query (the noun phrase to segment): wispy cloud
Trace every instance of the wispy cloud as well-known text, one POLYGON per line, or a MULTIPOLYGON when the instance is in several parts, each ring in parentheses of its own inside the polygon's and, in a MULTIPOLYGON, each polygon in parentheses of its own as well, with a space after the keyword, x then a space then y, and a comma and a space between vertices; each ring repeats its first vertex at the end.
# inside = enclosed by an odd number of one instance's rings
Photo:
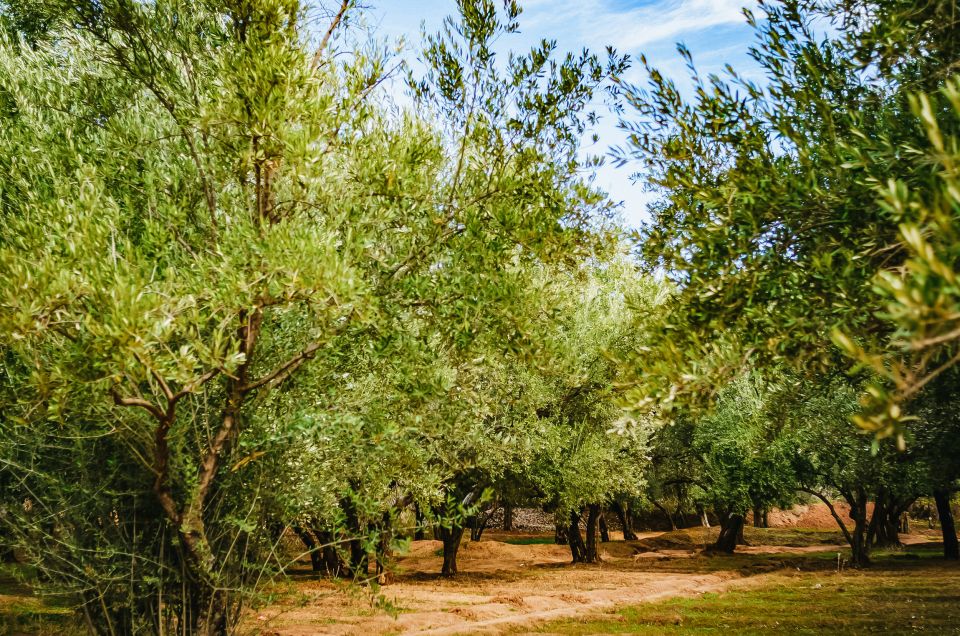
POLYGON ((553 32, 559 34, 577 34, 577 39, 595 45, 610 44, 623 51, 636 52, 652 44, 671 44, 676 40, 710 28, 744 23, 743 6, 754 4, 753 0, 653 0, 639 4, 601 0, 529 0, 523 4, 526 9, 521 23, 526 32, 547 35, 553 32))
MULTIPOLYGON (((543 38, 556 40, 560 53, 586 47, 597 52, 610 45, 634 57, 642 53, 667 76, 677 79, 682 91, 688 72, 678 55, 673 45, 680 40, 689 46, 701 73, 721 72, 724 64, 730 61, 740 71, 754 72, 756 67, 745 55, 752 37, 742 12, 742 6, 756 7, 756 0, 521 0, 524 12, 520 20, 521 36, 504 40, 504 46, 517 50, 525 49, 543 38)), ((454 0, 372 0, 384 34, 395 36, 406 34, 415 40, 422 20, 430 32, 438 27, 443 16, 457 11, 454 0)), ((634 167, 618 169, 607 163, 596 172, 596 184, 608 191, 614 200, 623 201, 625 219, 630 226, 635 226, 648 219, 647 205, 654 196, 631 182, 629 176, 634 167)), ((591 131, 601 136, 600 144, 590 144, 585 140, 585 152, 604 155, 607 146, 622 143, 625 135, 616 128, 616 118, 608 113, 591 131)), ((622 79, 635 84, 646 80, 642 67, 635 63, 622 79)))

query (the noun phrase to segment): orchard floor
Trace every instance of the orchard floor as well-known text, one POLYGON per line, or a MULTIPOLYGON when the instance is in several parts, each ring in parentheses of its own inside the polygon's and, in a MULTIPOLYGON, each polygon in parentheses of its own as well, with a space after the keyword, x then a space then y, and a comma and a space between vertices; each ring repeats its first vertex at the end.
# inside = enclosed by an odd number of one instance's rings
MULTIPOLYGON (((568 548, 552 544, 552 535, 487 532, 480 542, 464 542, 459 556, 460 575, 451 579, 440 577, 439 541, 414 541, 408 554, 400 558, 390 584, 376 589, 316 578, 305 567, 294 571, 288 583, 274 590, 280 600, 269 606, 248 610, 239 634, 265 636, 417 634, 766 634, 905 633, 960 634, 960 564, 942 561, 936 530, 902 536, 905 548, 874 553, 875 566, 862 570, 840 569, 848 552, 836 530, 794 528, 746 529, 747 546, 740 546, 734 556, 705 556, 701 550, 716 538, 717 529, 694 528, 667 533, 646 533, 638 541, 602 543, 603 564, 571 566, 568 548)), ((45 605, 26 589, 0 576, 0 636, 77 634, 69 609, 45 605)))
MULTIPOLYGON (((408 634, 593 633, 702 633, 685 615, 718 600, 745 595, 757 633, 795 632, 803 629, 775 626, 777 604, 770 599, 771 616, 763 615, 762 603, 750 603, 751 595, 788 588, 793 615, 822 620, 820 605, 826 590, 850 589, 880 590, 895 600, 899 581, 936 580, 930 591, 935 609, 913 620, 911 631, 927 629, 931 633, 960 633, 960 566, 936 560, 937 548, 928 534, 903 535, 905 550, 878 555, 878 565, 865 573, 838 568, 838 554, 849 554, 835 531, 796 529, 747 530, 747 541, 753 545, 740 547, 736 556, 704 556, 701 549, 715 538, 716 529, 695 528, 671 533, 647 533, 635 542, 612 541, 602 545, 603 564, 571 566, 568 548, 545 543, 548 535, 489 533, 479 542, 463 543, 458 561, 461 574, 451 580, 440 577, 439 541, 414 542, 408 555, 400 558, 392 582, 375 592, 345 587, 301 573, 295 576, 295 592, 285 602, 256 611, 246 625, 248 633, 273 636, 408 634), (654 612, 648 623, 643 612, 654 612), (669 609, 657 610, 665 602, 669 609)), ((849 633, 896 632, 896 624, 878 626, 875 622, 849 633)), ((850 608, 868 618, 885 615, 861 604, 850 608)), ((744 608, 718 607, 720 625, 726 610, 744 617, 744 608)), ((811 633, 831 632, 831 625, 820 622, 811 633)), ((739 625, 726 633, 747 633, 749 625, 739 625)), ((847 595, 851 600, 864 598, 863 590, 847 595)), ((844 631, 839 622, 833 631, 844 631)))

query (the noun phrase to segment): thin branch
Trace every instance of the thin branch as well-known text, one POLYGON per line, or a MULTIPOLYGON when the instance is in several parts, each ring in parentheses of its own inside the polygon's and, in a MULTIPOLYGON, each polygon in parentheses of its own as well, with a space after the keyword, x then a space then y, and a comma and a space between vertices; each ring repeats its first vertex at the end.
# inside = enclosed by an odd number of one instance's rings
POLYGON ((174 394, 165 380, 153 367, 144 363, 140 356, 134 353, 134 357, 139 363, 147 368, 150 373, 160 386, 165 398, 168 402, 168 407, 174 396, 174 394))
POLYGON ((163 421, 166 416, 162 410, 152 403, 142 398, 132 397, 122 397, 115 389, 111 389, 111 393, 115 404, 119 406, 136 407, 142 408, 147 411, 157 419, 163 421))
MULTIPOLYGON (((921 350, 933 346, 941 344, 960 338, 960 327, 959 327, 938 336, 933 336, 923 339, 914 341, 909 344, 914 350, 921 350)), ((951 319, 956 321, 956 318, 951 319)))
POLYGON ((342 20, 350 4, 350 0, 342 0, 341 7, 329 26, 318 47, 314 55, 311 66, 314 70, 318 67, 322 54, 332 35, 342 20))
POLYGON ((852 547, 853 544, 853 538, 845 524, 837 512, 835 508, 826 496, 819 492, 811 488, 801 487, 800 490, 813 495, 822 501, 828 508, 831 514, 840 527, 843 533, 845 538, 852 547))
POLYGON ((323 346, 324 342, 315 342, 306 347, 298 354, 291 358, 267 375, 257 380, 247 383, 239 389, 241 393, 247 393, 271 382, 280 383, 284 381, 291 375, 307 360, 313 358, 315 353, 323 346))
POLYGON ((956 363, 960 362, 960 351, 948 360, 928 374, 920 381, 905 389, 901 394, 901 399, 906 399, 912 396, 918 392, 926 385, 945 371, 953 367, 956 363))
POLYGON ((204 374, 194 381, 188 384, 177 393, 172 396, 170 400, 172 403, 176 403, 181 398, 191 393, 201 386, 205 384, 210 380, 222 372, 220 368, 214 368, 204 374))

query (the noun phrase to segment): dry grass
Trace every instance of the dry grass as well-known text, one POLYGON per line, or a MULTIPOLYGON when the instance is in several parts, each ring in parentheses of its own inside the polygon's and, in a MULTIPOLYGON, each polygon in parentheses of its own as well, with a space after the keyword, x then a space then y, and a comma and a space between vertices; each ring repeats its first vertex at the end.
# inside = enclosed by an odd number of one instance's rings
POLYGON ((626 633, 633 634, 761 634, 780 633, 803 634, 903 634, 921 632, 933 634, 960 634, 960 564, 940 561, 931 548, 879 554, 873 567, 859 571, 828 569, 801 571, 785 569, 765 577, 762 587, 730 590, 719 594, 709 593, 693 598, 677 598, 629 607, 595 617, 549 623, 539 628, 536 633, 568 634, 626 633))

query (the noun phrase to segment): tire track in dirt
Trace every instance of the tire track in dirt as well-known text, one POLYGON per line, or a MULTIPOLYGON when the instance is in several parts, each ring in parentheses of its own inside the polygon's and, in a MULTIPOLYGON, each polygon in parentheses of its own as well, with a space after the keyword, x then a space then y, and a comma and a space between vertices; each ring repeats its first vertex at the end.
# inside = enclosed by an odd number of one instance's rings
POLYGON ((457 624, 434 628, 402 630, 401 634, 421 636, 451 636, 462 634, 500 633, 503 628, 522 627, 533 627, 538 624, 559 619, 596 614, 622 606, 657 601, 669 598, 691 596, 709 592, 717 592, 750 584, 759 584, 767 575, 743 577, 729 573, 714 575, 679 575, 675 581, 661 581, 657 592, 634 588, 627 590, 619 588, 615 599, 602 594, 599 598, 589 598, 591 593, 578 593, 581 598, 588 596, 581 603, 548 609, 491 618, 483 620, 465 621, 457 624))

